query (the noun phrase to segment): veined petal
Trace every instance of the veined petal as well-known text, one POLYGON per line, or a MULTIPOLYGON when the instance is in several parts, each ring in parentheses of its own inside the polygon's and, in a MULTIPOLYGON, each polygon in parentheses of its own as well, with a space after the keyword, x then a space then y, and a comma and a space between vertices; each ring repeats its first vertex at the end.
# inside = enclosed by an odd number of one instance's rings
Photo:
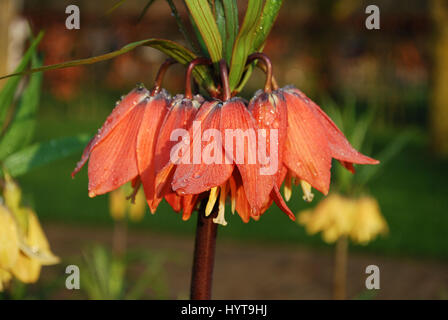
POLYGON ((302 92, 298 89, 294 89, 304 102, 306 102, 313 111, 323 127, 327 136, 329 146, 332 157, 341 161, 341 164, 349 170, 354 172, 353 166, 349 165, 350 163, 363 164, 377 164, 380 162, 362 154, 353 148, 345 136, 336 125, 320 107, 312 101, 302 92), (343 162, 347 163, 347 165, 342 163, 343 162))
POLYGON ((233 171, 233 164, 229 161, 225 159, 226 155, 223 149, 221 141, 215 140, 216 136, 210 136, 210 141, 202 141, 204 137, 204 133, 211 132, 219 133, 221 117, 221 104, 217 101, 203 103, 195 118, 193 128, 190 129, 189 142, 190 157, 188 163, 179 163, 176 168, 172 183, 172 188, 180 194, 198 194, 206 191, 223 184, 231 175, 233 171), (204 159, 204 151, 212 147, 214 159, 204 159), (200 125, 199 129, 196 125, 200 125))
POLYGON ((161 124, 168 110, 169 103, 165 96, 160 94, 150 98, 146 102, 136 143, 137 145, 136 153, 137 157, 138 170, 148 204, 153 214, 157 206, 153 202, 155 198, 155 173, 154 156, 155 152, 156 138, 159 132, 161 124))
POLYGON ((100 143, 96 145, 91 152, 88 166, 89 186, 89 196, 94 196, 103 194, 113 190, 135 178, 138 174, 136 151, 137 137, 145 110, 146 101, 142 101, 117 124, 100 143))
POLYGON ((199 101, 195 100, 186 99, 182 96, 175 97, 165 118, 161 127, 157 140, 155 152, 155 173, 156 171, 155 185, 157 197, 163 197, 163 195, 171 191, 170 181, 174 172, 174 163, 170 161, 170 152, 177 142, 175 141, 171 141, 171 136, 174 130, 181 129, 187 130, 190 128, 194 118, 199 108, 199 101))
POLYGON ((325 194, 328 193, 330 181, 331 155, 326 134, 322 125, 306 102, 302 100, 299 96, 288 90, 284 90, 284 95, 287 104, 288 120, 288 130, 284 154, 283 158, 286 165, 295 175, 311 184, 315 188, 325 194))
POLYGON ((149 91, 143 87, 139 87, 134 89, 119 102, 108 117, 103 125, 98 131, 98 132, 85 148, 82 156, 76 167, 72 173, 72 177, 78 173, 87 161, 93 149, 110 134, 115 127, 142 101, 149 96, 149 91))
POLYGON ((257 152, 257 137, 258 129, 254 119, 242 100, 238 98, 233 98, 223 104, 221 115, 221 133, 224 138, 224 146, 226 155, 234 161, 241 175, 243 184, 247 199, 251 207, 252 212, 259 212, 266 202, 275 183, 276 171, 271 175, 265 175, 261 174, 261 166, 258 159, 257 152))

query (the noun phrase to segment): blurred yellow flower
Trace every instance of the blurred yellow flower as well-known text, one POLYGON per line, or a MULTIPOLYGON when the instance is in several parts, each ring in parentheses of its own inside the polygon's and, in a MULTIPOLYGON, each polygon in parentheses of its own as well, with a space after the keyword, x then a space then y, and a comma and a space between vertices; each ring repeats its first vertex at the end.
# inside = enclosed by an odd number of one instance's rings
POLYGON ((142 220, 144 216, 146 208, 146 200, 144 194, 142 190, 139 190, 134 196, 132 188, 129 183, 109 193, 109 208, 111 216, 115 220, 123 220, 128 216, 130 220, 136 222, 142 220), (129 195, 131 195, 132 200, 129 200, 129 195))
POLYGON ((384 234, 388 232, 387 224, 380 211, 377 201, 371 197, 362 197, 358 199, 344 197, 337 194, 331 194, 317 205, 314 209, 304 210, 298 214, 298 222, 306 227, 308 233, 313 234, 321 232, 325 242, 329 243, 333 243, 343 236, 349 236, 355 243, 366 244, 372 240, 379 234, 384 234))
POLYGON ((36 215, 31 209, 20 206, 21 198, 21 191, 18 185, 7 175, 5 175, 5 183, 3 193, 3 198, 5 206, 0 204, 0 291, 4 290, 5 285, 10 281, 13 276, 24 283, 33 283, 37 281, 40 274, 41 266, 55 264, 59 262, 59 258, 51 252, 50 247, 36 215))

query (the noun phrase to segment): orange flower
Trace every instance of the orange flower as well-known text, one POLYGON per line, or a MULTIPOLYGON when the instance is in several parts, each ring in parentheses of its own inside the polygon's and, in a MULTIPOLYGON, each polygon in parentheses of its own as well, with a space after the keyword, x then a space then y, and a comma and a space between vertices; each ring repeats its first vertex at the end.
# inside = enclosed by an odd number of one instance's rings
MULTIPOLYGON (((252 104, 252 113, 260 114, 259 109, 266 108, 276 115, 274 123, 278 122, 280 127, 287 127, 282 162, 286 168, 287 173, 285 183, 285 195, 288 201, 292 181, 301 184, 305 194, 304 199, 309 201, 312 199, 311 186, 325 194, 329 192, 331 161, 333 157, 354 174, 353 164, 378 164, 379 162, 360 153, 353 148, 344 135, 327 115, 312 101, 298 89, 291 87, 286 87, 272 92, 270 99, 276 103, 271 102, 266 105, 258 102, 263 96, 255 97, 252 104)), ((261 118, 261 122, 267 122, 268 120, 261 118)))
POLYGON ((166 92, 162 91, 151 96, 148 90, 140 86, 133 90, 119 102, 97 134, 89 143, 85 149, 81 159, 72 174, 73 177, 84 165, 89 158, 88 170, 89 182, 89 196, 92 197, 109 192, 132 180, 134 189, 138 189, 141 180, 149 207, 155 210, 153 205, 155 197, 154 184, 154 159, 155 139, 163 119, 168 110, 169 98, 166 92))

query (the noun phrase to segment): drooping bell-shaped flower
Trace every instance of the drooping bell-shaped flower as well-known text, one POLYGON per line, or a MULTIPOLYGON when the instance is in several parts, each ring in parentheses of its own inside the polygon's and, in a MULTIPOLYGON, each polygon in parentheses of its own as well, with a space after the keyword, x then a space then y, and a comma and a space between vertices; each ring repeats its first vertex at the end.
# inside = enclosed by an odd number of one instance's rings
POLYGON ((142 85, 133 90, 119 102, 97 134, 90 142, 85 149, 81 159, 72 174, 73 177, 89 159, 88 169, 89 183, 89 196, 92 197, 109 192, 132 180, 137 189, 141 180, 148 204, 151 206, 155 196, 154 187, 154 153, 156 137, 163 119, 168 110, 169 102, 169 95, 163 90, 152 95, 142 85))
POLYGON ((197 197, 192 195, 180 196, 172 190, 170 182, 174 173, 175 163, 170 159, 171 151, 176 144, 175 138, 182 138, 185 133, 187 133, 193 122, 195 116, 203 100, 202 96, 187 97, 183 95, 177 95, 173 100, 161 126, 158 136, 155 151, 155 188, 156 196, 154 202, 157 206, 163 198, 169 203, 177 213, 183 208, 183 219, 188 219, 196 203, 197 197))
POLYGON ((299 180, 306 182, 301 184, 305 192, 305 198, 309 192, 308 184, 325 194, 328 193, 330 182, 330 171, 332 158, 339 160, 344 167, 354 172, 353 164, 378 164, 379 161, 366 156, 355 150, 350 144, 344 135, 337 127, 334 123, 323 111, 320 107, 299 90, 293 87, 287 87, 279 90, 280 94, 285 98, 288 118, 288 129, 283 160, 289 171, 291 177, 301 179, 299 180))

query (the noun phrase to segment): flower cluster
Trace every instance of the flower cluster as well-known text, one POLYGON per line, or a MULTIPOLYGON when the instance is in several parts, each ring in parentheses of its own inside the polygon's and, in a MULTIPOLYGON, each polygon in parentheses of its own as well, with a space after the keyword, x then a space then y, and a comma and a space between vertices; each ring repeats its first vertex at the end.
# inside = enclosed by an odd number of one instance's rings
POLYGON ((344 167, 354 172, 353 164, 375 164, 379 162, 355 151, 343 134, 323 111, 299 90, 293 87, 278 88, 272 77, 272 69, 269 59, 262 54, 253 54, 248 61, 258 59, 264 61, 267 71, 266 86, 248 102, 231 94, 228 84, 227 65, 221 61, 220 67, 221 75, 220 98, 208 98, 192 94, 190 80, 192 69, 203 60, 193 60, 188 67, 185 94, 172 97, 164 90, 160 89, 161 76, 166 66, 159 73, 155 87, 151 92, 140 85, 122 99, 87 146, 72 175, 77 173, 88 160, 89 193, 91 197, 109 192, 130 181, 136 191, 142 185, 149 208, 153 214, 162 199, 166 200, 176 212, 182 211, 182 218, 187 221, 202 199, 208 199, 205 215, 215 214, 214 223, 227 225, 224 215, 226 199, 230 199, 232 212, 237 212, 244 222, 257 219, 275 202, 293 221, 296 217, 287 206, 279 190, 284 181, 286 199, 290 199, 292 183, 300 184, 304 193, 304 200, 312 200, 312 187, 327 195, 329 189, 332 158, 338 159, 344 167))
POLYGON ((353 242, 361 244, 367 244, 380 234, 386 234, 389 230, 386 222, 380 211, 378 203, 374 198, 367 196, 356 198, 343 197, 337 194, 332 194, 323 200, 313 209, 305 210, 299 213, 298 218, 299 223, 306 226, 307 232, 311 235, 322 231, 322 236, 325 242, 332 243, 336 241, 341 237, 349 237, 353 242))
POLYGON ((55 264, 59 262, 59 258, 51 252, 49 244, 41 227, 36 214, 29 208, 21 206, 21 191, 18 185, 13 181, 9 175, 5 174, 2 202, 0 205, 0 290, 1 292, 13 277, 25 283, 33 283, 38 280, 42 266, 55 264))

